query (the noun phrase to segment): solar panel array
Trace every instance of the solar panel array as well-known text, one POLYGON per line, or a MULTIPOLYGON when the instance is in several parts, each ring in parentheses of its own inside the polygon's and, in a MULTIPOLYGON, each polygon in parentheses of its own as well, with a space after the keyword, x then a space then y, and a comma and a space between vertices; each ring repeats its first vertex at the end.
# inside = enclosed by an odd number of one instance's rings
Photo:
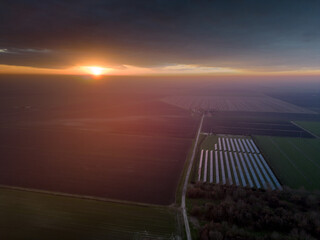
POLYGON ((254 188, 252 187, 268 189, 269 188, 273 190, 277 189, 282 190, 282 188, 278 180, 252 139, 232 137, 218 137, 218 143, 214 145, 214 150, 206 150, 202 149, 200 155, 198 173, 198 181, 220 184, 226 184, 254 188))

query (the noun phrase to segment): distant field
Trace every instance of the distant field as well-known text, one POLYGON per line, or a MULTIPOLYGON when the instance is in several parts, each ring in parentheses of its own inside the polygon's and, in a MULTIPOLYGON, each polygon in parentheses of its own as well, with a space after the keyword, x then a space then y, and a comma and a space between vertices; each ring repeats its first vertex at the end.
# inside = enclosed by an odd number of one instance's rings
POLYGON ((250 119, 225 119, 218 117, 213 116, 205 118, 202 129, 203 132, 218 134, 223 134, 246 135, 269 135, 274 136, 303 137, 307 137, 312 138, 313 136, 307 132, 288 121, 280 120, 276 120, 250 119))
POLYGON ((306 129, 314 134, 318 136, 320 136, 320 122, 316 122, 300 121, 295 121, 295 123, 296 123, 300 126, 306 129))
POLYGON ((320 190, 320 140, 316 139, 296 138, 273 137, 261 136, 255 136, 254 138, 256 143, 268 161, 270 165, 277 175, 283 184, 293 188, 298 188, 303 187, 309 190, 320 190))
POLYGON ((286 90, 279 90, 275 92, 266 93, 272 97, 277 98, 295 105, 312 110, 313 111, 320 113, 320 95, 319 88, 318 86, 314 86, 314 87, 304 91, 298 88, 298 90, 294 91, 288 89, 286 90))
POLYGON ((176 106, 186 109, 202 109, 208 111, 235 111, 258 112, 268 112, 291 113, 315 113, 309 110, 274 98, 263 95, 253 95, 247 94, 247 96, 242 95, 238 96, 229 95, 225 96, 213 95, 215 96, 173 96, 164 98, 163 101, 176 106))
POLYGON ((171 209, 163 207, 150 207, 99 201, 52 195, 0 188, 0 210, 1 214, 0 223, 0 239, 32 239, 36 240, 45 239, 50 239, 54 240, 61 239, 133 239, 139 239, 150 236, 154 239, 168 239, 172 236, 181 235, 181 230, 179 224, 179 217, 175 211, 171 209))
POLYGON ((268 112, 269 113, 263 112, 245 112, 233 111, 229 111, 227 112, 213 112, 208 114, 208 116, 212 116, 213 117, 217 120, 227 121, 231 121, 238 122, 236 121, 245 122, 247 121, 252 122, 267 122, 271 123, 275 122, 279 122, 302 121, 320 121, 320 114, 312 114, 290 113, 282 113, 272 112, 274 113, 268 112))

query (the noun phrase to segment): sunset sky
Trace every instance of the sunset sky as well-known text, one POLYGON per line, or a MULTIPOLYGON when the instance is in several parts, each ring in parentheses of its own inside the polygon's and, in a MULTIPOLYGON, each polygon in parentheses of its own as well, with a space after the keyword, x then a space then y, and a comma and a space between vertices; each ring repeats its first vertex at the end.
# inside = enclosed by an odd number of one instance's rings
POLYGON ((64 1, 60 0, 20 0, 2 0, 0 10, 0 73, 86 74, 90 66, 100 66, 103 70, 103 74, 118 75, 130 75, 219 74, 307 74, 320 75, 320 1, 271 0, 229 1, 202 0, 196 1, 154 0, 111 0, 107 1, 93 0, 64 1))

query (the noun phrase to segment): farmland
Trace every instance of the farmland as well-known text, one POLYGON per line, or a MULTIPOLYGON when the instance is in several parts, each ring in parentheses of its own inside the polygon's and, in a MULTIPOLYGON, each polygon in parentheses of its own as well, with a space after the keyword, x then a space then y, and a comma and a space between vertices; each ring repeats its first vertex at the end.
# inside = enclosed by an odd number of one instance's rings
POLYGON ((246 95, 242 95, 236 96, 232 95, 228 96, 223 95, 221 96, 173 96, 164 98, 163 101, 176 106, 186 109, 201 109, 206 111, 210 111, 214 112, 219 111, 230 111, 261 112, 267 112, 290 113, 315 113, 309 110, 286 102, 273 98, 263 95, 252 95, 248 94, 246 95))
POLYGON ((276 91, 271 91, 266 94, 270 96, 301 107, 309 109, 316 112, 320 113, 320 99, 319 84, 315 84, 315 85, 304 91, 302 91, 303 87, 303 86, 297 90, 298 89, 291 90, 293 89, 279 89, 276 91))
POLYGON ((197 172, 194 176, 196 181, 207 182, 225 185, 224 184, 247 187, 263 188, 265 189, 270 188, 273 190, 282 188, 279 182, 252 139, 247 137, 235 136, 226 136, 209 135, 202 143, 200 152, 198 157, 197 172))
POLYGON ((244 119, 237 120, 229 119, 224 119, 212 117, 209 117, 205 119, 203 126, 202 131, 217 134, 223 134, 246 135, 269 135, 274 136, 303 137, 307 137, 312 138, 313 136, 309 133, 295 125, 290 122, 281 120, 275 120, 269 121, 244 119))
MULTIPOLYGON (((6 197, 0 198, 1 207, 9 206, 6 215, 26 219, 24 215, 31 214, 29 225, 21 222, 24 234, 38 234, 35 229, 42 229, 39 233, 48 234, 53 231, 64 236, 76 231, 83 232, 84 239, 93 232, 116 239, 127 238, 144 228, 155 236, 168 236, 179 231, 177 216, 170 206, 166 208, 127 204, 113 203, 118 200, 163 205, 172 205, 181 196, 181 183, 186 172, 182 172, 186 158, 199 125, 200 115, 187 107, 183 107, 163 101, 185 91, 183 96, 193 98, 184 87, 166 82, 162 84, 145 82, 116 81, 112 79, 96 82, 62 80, 55 84, 49 80, 45 83, 38 80, 17 84, 13 81, 0 83, 0 124, 0 150, 2 154, 0 161, 0 185, 8 187, 21 187, 30 191, 1 190, 6 197), (47 193, 30 193, 34 190, 47 193), (20 207, 15 213, 14 205, 20 207), (30 86, 20 88, 20 84, 30 86), (170 219, 166 224, 163 219, 170 219), (68 193, 74 198, 66 197, 68 193), (73 221, 78 216, 80 220, 73 221), (142 228, 142 222, 147 223, 142 228), (112 215, 120 217, 114 219, 112 215)), ((235 96, 227 95, 228 101, 220 95, 207 99, 209 104, 222 104, 221 107, 213 108, 206 114, 201 131, 200 141, 190 178, 191 186, 206 182, 218 187, 236 187, 240 186, 257 189, 282 189, 282 184, 289 185, 275 164, 269 159, 270 155, 262 146, 258 148, 249 136, 256 134, 262 135, 299 136, 313 138, 310 134, 289 122, 299 120, 318 120, 319 116, 303 109, 257 94, 248 96, 244 94, 235 96)), ((320 182, 316 175, 313 180, 320 182)), ((53 235, 55 239, 60 237, 53 235)))
POLYGON ((303 187, 308 190, 320 190, 320 177, 319 173, 320 169, 320 139, 293 138, 275 137, 259 136, 255 136, 254 139, 274 171, 282 183, 292 188, 299 188, 303 187))
POLYGON ((179 180, 179 173, 183 166, 187 150, 191 143, 189 139, 172 138, 148 136, 108 134, 84 131, 53 131, 26 129, 20 129, 18 133, 8 129, 1 129, 1 151, 4 157, 0 159, 1 169, 0 182, 4 185, 9 185, 86 195, 143 202, 169 204, 174 201, 175 186, 179 180))
POLYGON ((157 207, 133 205, 84 199, 47 194, 0 188, 0 210, 1 214, 0 225, 0 238, 3 239, 108 239, 128 239, 146 237, 168 239, 172 236, 181 235, 181 229, 179 223, 179 215, 175 210, 162 207, 157 207))
POLYGON ((22 81, 14 79, 0 81, 1 88, 0 105, 2 110, 0 116, 0 150, 2 155, 0 161, 0 184, 4 185, 91 196, 107 199, 116 199, 165 205, 172 204, 175 200, 175 193, 186 157, 199 122, 199 117, 193 116, 187 111, 156 100, 164 94, 161 89, 165 84, 158 87, 156 82, 151 88, 147 83, 140 86, 138 81, 134 82, 112 81, 88 82, 66 77, 50 79, 38 77, 22 81), (29 87, 22 88, 25 84, 29 87))
POLYGON ((319 137, 320 135, 320 122, 316 122, 302 121, 296 121, 295 123, 307 130, 311 132, 317 136, 319 137))

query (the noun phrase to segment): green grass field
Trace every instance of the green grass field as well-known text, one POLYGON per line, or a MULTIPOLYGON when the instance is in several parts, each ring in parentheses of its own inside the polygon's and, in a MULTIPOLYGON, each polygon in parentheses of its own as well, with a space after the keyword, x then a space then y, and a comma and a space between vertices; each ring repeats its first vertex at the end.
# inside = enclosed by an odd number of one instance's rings
POLYGON ((295 123, 311 132, 316 135, 320 137, 320 122, 316 122, 300 121, 295 121, 295 123))
POLYGON ((255 136, 254 139, 276 174, 282 183, 292 188, 299 188, 303 187, 308 190, 320 190, 320 139, 294 138, 275 137, 263 136, 255 136))
POLYGON ((161 237, 168 240, 171 235, 180 235, 181 231, 178 222, 178 213, 173 209, 163 207, 143 206, 108 202, 61 196, 25 191, 0 188, 0 239, 28 239, 32 240, 43 239, 52 239, 56 240, 71 239, 141 239, 133 237, 144 236, 143 232, 148 231, 152 236, 161 237))

